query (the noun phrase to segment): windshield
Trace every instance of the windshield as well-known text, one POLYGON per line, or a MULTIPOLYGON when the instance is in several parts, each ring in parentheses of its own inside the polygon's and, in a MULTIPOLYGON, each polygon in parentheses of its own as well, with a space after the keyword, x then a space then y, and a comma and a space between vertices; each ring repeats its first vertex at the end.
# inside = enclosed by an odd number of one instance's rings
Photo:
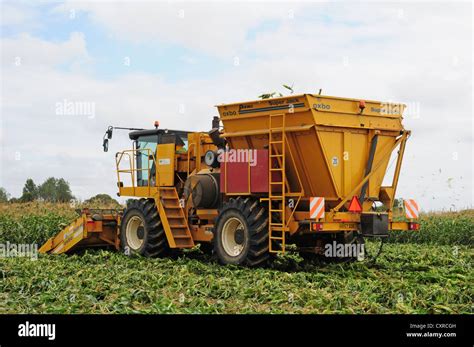
POLYGON ((153 160, 148 157, 148 155, 156 155, 157 137, 156 135, 154 136, 144 136, 139 138, 136 143, 136 148, 141 150, 137 152, 137 170, 142 168, 145 170, 138 170, 137 175, 137 186, 144 186, 148 185, 149 176, 147 168, 150 168, 150 172, 153 176, 153 172, 155 169, 153 160), (149 149, 150 151, 145 150, 149 149))

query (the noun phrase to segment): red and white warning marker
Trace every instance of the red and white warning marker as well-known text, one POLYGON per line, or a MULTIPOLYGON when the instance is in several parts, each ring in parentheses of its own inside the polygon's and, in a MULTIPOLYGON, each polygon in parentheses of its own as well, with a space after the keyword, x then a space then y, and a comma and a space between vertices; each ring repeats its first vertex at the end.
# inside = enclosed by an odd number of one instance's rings
POLYGON ((324 218, 325 214, 325 199, 322 197, 311 197, 310 200, 310 218, 313 219, 319 219, 324 218))
POLYGON ((405 212, 406 218, 411 219, 415 219, 419 217, 419 207, 415 200, 411 199, 405 199, 404 202, 405 212))

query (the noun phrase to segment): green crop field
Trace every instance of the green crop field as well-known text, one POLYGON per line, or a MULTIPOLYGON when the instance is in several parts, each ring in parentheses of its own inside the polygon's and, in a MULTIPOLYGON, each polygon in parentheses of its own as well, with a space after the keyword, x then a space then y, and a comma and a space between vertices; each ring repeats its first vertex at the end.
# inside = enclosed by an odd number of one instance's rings
MULTIPOLYGON (((253 269, 219 265, 214 259, 197 249, 189 251, 175 259, 144 259, 104 250, 88 251, 79 255, 40 255, 36 261, 29 258, 11 257, 0 259, 0 313, 442 313, 473 313, 473 258, 474 210, 455 213, 422 215, 422 231, 396 233, 389 240, 376 263, 358 262, 340 264, 306 263, 297 254, 278 259, 266 268, 253 269)), ((28 205, 0 205, 0 243, 41 243, 76 216, 70 205, 53 205, 36 203, 28 205)))

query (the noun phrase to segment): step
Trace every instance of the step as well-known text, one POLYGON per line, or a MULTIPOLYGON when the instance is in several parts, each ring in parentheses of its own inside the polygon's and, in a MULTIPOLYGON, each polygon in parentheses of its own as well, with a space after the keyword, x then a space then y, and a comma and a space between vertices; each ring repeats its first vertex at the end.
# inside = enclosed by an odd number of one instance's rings
POLYGON ((271 168, 270 171, 284 171, 283 168, 271 168))
POLYGON ((187 228, 187 225, 181 224, 169 224, 170 228, 171 228, 174 229, 172 228, 178 229, 187 228))
POLYGON ((270 157, 273 157, 271 158, 276 157, 283 157, 283 155, 281 154, 271 154, 270 157))
POLYGON ((280 232, 284 231, 288 231, 290 229, 287 227, 283 227, 279 226, 281 227, 274 227, 273 226, 272 231, 276 231, 280 232))
POLYGON ((173 235, 174 237, 174 239, 191 239, 191 236, 187 235, 173 235))
POLYGON ((193 245, 192 240, 191 238, 176 238, 175 241, 176 244, 180 246, 191 246, 193 245))
POLYGON ((280 185, 284 183, 285 182, 280 181, 282 182, 270 182, 270 184, 280 184, 280 185))
POLYGON ((179 205, 167 205, 163 204, 163 207, 166 209, 181 209, 181 206, 179 205))

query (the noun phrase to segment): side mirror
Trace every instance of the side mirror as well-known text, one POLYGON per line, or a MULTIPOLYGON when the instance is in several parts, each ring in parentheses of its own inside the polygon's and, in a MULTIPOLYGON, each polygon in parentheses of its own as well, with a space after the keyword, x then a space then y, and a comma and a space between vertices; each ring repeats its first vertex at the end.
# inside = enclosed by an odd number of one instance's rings
POLYGON ((105 138, 103 140, 103 148, 104 152, 108 152, 108 140, 109 139, 105 138))
POLYGON ((113 129, 113 127, 111 126, 109 126, 106 132, 107 138, 108 139, 112 139, 113 129))

